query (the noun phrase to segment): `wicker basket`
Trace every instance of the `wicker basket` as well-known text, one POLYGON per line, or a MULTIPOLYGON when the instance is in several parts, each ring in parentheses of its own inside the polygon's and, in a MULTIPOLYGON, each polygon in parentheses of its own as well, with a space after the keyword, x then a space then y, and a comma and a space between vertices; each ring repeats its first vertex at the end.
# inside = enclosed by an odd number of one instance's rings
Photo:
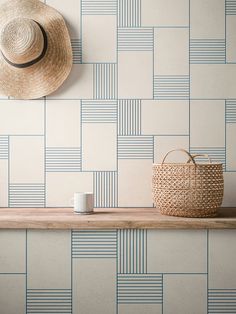
POLYGON ((178 149, 167 152, 161 164, 153 164, 153 170, 152 187, 153 199, 155 206, 159 209, 162 214, 167 215, 189 217, 213 217, 217 215, 217 210, 222 204, 224 184, 223 177, 223 165, 220 163, 212 163, 208 155, 193 155, 182 149, 178 149), (166 158, 172 151, 182 151, 188 155, 189 159, 186 163, 165 163, 166 158), (196 164, 194 158, 200 156, 204 156, 209 159, 209 163, 200 164, 196 164))

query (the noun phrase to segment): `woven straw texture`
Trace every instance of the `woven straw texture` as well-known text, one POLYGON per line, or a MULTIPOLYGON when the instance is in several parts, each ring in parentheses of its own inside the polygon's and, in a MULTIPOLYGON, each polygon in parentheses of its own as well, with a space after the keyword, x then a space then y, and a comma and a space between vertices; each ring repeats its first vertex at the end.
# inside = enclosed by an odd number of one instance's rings
MULTIPOLYGON (((53 8, 37 0, 10 0, 0 6, 0 32, 2 33, 6 25, 11 21, 15 19, 31 19, 40 24, 46 32, 47 38, 47 50, 45 56, 38 62, 26 68, 18 68, 11 65, 6 61, 0 52, 0 94, 20 99, 32 99, 41 97, 49 94, 56 90, 64 81, 70 73, 72 65, 72 51, 69 34, 63 17, 53 8)), ((33 35, 28 33, 23 34, 24 29, 30 28, 29 25, 22 25, 22 33, 24 37, 19 44, 25 45, 29 45, 29 38, 33 35)), ((40 42, 36 32, 33 44, 35 50, 38 42, 40 42)), ((32 51, 31 59, 35 58, 35 51, 32 51)), ((3 48, 7 47, 6 42, 3 48)), ((41 50, 40 45, 37 49, 41 50)), ((13 50, 9 49, 10 54, 13 50)), ((31 30, 35 32, 32 27, 31 30)))
POLYGON ((155 207, 159 209, 162 214, 167 215, 189 217, 213 217, 217 215, 217 210, 222 204, 224 186, 223 175, 223 165, 219 163, 197 164, 194 159, 197 156, 191 156, 186 150, 181 150, 190 156, 191 163, 188 162, 184 164, 164 163, 165 159, 169 153, 174 152, 172 151, 168 152, 161 164, 153 164, 152 190, 155 207))

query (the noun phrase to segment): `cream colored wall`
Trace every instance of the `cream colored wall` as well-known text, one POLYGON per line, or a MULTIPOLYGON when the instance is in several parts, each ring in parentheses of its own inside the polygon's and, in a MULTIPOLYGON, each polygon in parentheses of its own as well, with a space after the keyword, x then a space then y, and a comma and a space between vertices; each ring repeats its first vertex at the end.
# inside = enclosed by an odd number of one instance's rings
MULTIPOLYGON (((21 101, 0 97, 0 207, 23 207, 68 206, 74 191, 94 191, 96 207, 138 206, 152 207, 151 189, 151 168, 153 162, 159 162, 168 150, 179 147, 185 148, 194 153, 208 153, 216 161, 224 163, 225 191, 224 206, 236 206, 235 186, 236 182, 236 93, 235 85, 236 73, 236 39, 235 35, 236 17, 235 1, 225 0, 67 0, 46 0, 47 4, 53 6, 61 12, 65 18, 71 35, 74 57, 72 73, 66 82, 57 92, 42 99, 31 101, 21 101)), ((172 161, 181 157, 173 155, 172 161)))
POLYGON ((236 230, 129 230, 70 230, 58 231, 36 230, 0 230, 0 314, 58 313, 89 314, 179 314, 236 313, 236 266, 235 262, 236 254, 235 246, 236 236, 236 230))

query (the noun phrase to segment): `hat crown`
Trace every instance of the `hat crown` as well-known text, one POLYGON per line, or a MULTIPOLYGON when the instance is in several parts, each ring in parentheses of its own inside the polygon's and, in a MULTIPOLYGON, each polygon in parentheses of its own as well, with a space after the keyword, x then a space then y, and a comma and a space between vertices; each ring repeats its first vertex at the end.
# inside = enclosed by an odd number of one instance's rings
POLYGON ((39 57, 43 51, 44 45, 44 40, 42 32, 38 24, 34 20, 26 18, 14 18, 4 26, 1 32, 0 37, 0 47, 3 54, 9 61, 15 64, 23 64, 31 61, 39 57))

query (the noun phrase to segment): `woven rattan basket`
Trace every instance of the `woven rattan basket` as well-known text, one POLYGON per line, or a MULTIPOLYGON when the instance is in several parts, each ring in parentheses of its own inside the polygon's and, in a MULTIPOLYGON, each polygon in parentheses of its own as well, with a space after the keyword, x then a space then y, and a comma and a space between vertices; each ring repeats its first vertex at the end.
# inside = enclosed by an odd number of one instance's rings
POLYGON ((162 214, 167 215, 189 217, 213 217, 217 215, 217 210, 222 204, 224 184, 223 177, 223 165, 220 163, 212 163, 208 155, 193 155, 182 149, 178 149, 167 152, 161 164, 153 164, 152 190, 154 203, 155 207, 159 209, 162 214), (189 159, 186 163, 165 163, 166 158, 170 153, 175 151, 181 151, 188 155, 189 159), (209 163, 201 163, 197 164, 194 157, 204 156, 209 159, 209 163))

